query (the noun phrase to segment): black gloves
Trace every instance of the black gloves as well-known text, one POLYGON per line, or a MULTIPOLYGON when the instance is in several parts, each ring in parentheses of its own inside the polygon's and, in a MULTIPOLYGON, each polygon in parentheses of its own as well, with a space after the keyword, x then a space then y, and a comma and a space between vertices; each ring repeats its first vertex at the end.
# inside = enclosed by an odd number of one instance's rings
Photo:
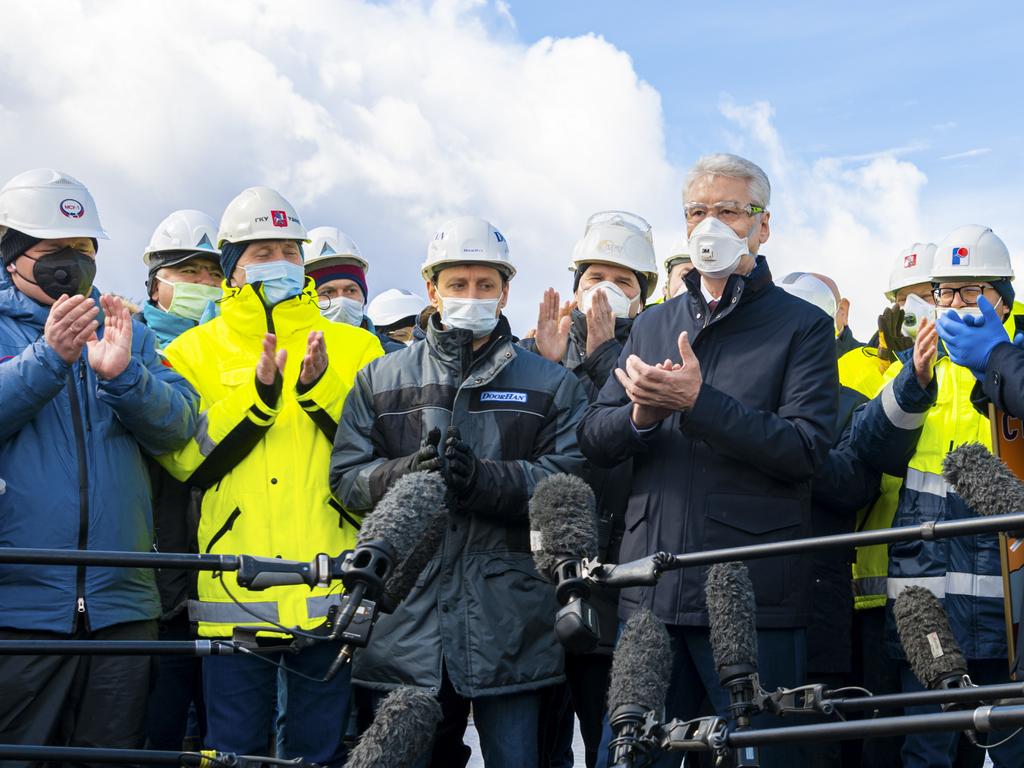
POLYGON ((411 471, 439 471, 441 467, 441 459, 439 453, 439 449, 441 434, 439 429, 435 427, 431 430, 418 451, 410 457, 411 461, 411 471))
POLYGON ((895 358, 894 353, 909 349, 914 346, 914 340, 903 332, 904 310, 894 307, 889 307, 884 310, 878 319, 878 328, 880 333, 879 348, 879 358, 890 361, 895 358))
POLYGON ((470 446, 461 439, 460 433, 457 427, 450 426, 447 431, 445 446, 445 456, 448 466, 446 479, 449 487, 456 497, 462 498, 468 495, 474 490, 479 472, 479 461, 475 456, 470 446))

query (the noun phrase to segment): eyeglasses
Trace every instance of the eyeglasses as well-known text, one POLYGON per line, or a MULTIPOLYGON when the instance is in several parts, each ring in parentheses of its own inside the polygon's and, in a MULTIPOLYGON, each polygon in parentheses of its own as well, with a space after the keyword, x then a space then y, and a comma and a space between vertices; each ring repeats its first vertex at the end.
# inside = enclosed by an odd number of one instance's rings
POLYGON ((765 207, 749 204, 745 204, 735 201, 723 201, 712 205, 696 202, 684 203, 684 215, 687 222, 696 223, 705 219, 709 214, 727 224, 738 222, 742 218, 765 212, 765 207))
POLYGON ((958 294, 965 305, 971 306, 976 305, 979 298, 984 293, 985 287, 978 285, 971 285, 958 288, 935 288, 932 292, 934 299, 942 306, 950 306, 954 300, 954 296, 958 294))

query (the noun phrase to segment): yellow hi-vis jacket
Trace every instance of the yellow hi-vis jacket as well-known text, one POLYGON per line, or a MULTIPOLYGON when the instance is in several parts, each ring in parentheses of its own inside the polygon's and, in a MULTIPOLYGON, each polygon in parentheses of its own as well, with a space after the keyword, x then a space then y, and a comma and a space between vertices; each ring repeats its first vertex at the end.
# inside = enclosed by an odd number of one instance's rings
MULTIPOLYGON (((332 497, 329 485, 329 460, 343 403, 358 370, 383 353, 379 340, 368 331, 322 318, 311 279, 301 295, 267 308, 252 286, 228 287, 220 303, 220 316, 181 335, 163 351, 169 364, 199 392, 201 416, 197 432, 185 448, 157 459, 177 479, 205 488, 198 530, 199 552, 252 555, 309 561, 320 551, 333 555, 354 547, 358 523, 332 497), (256 385, 255 370, 266 332, 276 333, 278 349, 288 350, 280 396, 261 395, 256 385), (311 330, 323 331, 329 365, 320 379, 304 392, 297 391, 297 380, 311 330)), ((223 573, 223 584, 208 571, 198 574, 198 599, 190 604, 190 615, 203 637, 228 637, 236 625, 267 626, 257 615, 285 626, 309 629, 322 623, 330 605, 339 601, 340 585, 310 589, 304 585, 278 586, 251 592, 239 587, 232 572, 223 573), (246 607, 236 605, 224 586, 246 607)))
MULTIPOLYGON (((856 561, 852 564, 854 608, 858 610, 885 606, 889 553, 886 543, 856 548, 856 561)), ((883 367, 879 365, 877 349, 861 346, 848 352, 838 360, 840 383, 860 392, 869 398, 874 397, 883 385, 883 367)), ((891 527, 897 508, 903 479, 883 474, 879 496, 873 505, 861 511, 856 522, 856 531, 878 530, 891 527)))

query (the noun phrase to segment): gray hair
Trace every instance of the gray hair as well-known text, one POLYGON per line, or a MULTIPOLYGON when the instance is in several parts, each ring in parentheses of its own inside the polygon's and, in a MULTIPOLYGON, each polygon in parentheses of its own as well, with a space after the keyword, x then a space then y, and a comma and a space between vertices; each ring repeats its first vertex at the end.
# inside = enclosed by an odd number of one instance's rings
POLYGON ((690 189, 699 178, 716 176, 741 179, 748 181, 748 190, 753 203, 766 209, 770 202, 771 187, 767 176, 761 168, 749 160, 733 154, 717 153, 701 156, 687 174, 683 188, 683 198, 686 203, 690 189))

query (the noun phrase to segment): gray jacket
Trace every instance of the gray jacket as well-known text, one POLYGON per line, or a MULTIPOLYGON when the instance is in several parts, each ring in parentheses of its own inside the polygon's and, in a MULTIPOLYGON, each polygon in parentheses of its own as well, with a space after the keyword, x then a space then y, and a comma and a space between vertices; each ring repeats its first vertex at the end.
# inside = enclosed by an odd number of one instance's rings
POLYGON ((353 512, 368 512, 406 467, 405 457, 417 451, 431 429, 456 426, 482 462, 474 495, 454 511, 440 550, 422 572, 412 592, 393 615, 380 618, 368 647, 356 654, 353 681, 380 690, 411 684, 436 692, 441 685, 443 663, 457 693, 468 698, 537 689, 562 680, 562 652, 552 630, 557 608, 553 587, 538 575, 531 560, 527 503, 537 482, 549 475, 562 472, 581 474, 585 465, 574 433, 588 401, 574 375, 536 355, 518 350, 503 317, 488 344, 474 355, 469 331, 440 329, 432 318, 425 341, 378 359, 359 372, 344 407, 332 457, 331 484, 338 498, 353 512))

